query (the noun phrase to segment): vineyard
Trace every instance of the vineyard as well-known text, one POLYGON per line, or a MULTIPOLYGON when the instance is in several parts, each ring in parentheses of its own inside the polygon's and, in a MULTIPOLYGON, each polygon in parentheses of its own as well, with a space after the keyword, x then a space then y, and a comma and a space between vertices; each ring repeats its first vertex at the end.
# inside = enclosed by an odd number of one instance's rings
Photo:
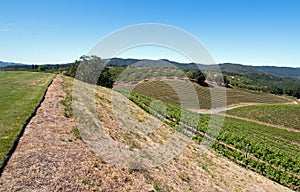
POLYGON ((10 72, 0 71, 0 79, 1 83, 0 88, 1 95, 0 102, 1 103, 0 110, 0 131, 0 166, 6 158, 13 145, 19 134, 23 126, 34 111, 38 105, 41 100, 48 85, 53 78, 54 74, 41 73, 29 72, 10 72))
MULTIPOLYGON (((212 147, 219 153, 239 164, 245 167, 261 174, 276 182, 289 187, 295 190, 299 190, 300 182, 300 133, 290 132, 285 130, 250 122, 228 117, 226 117, 221 130, 218 135, 212 147)), ((183 127, 188 128, 195 133, 193 139, 199 143, 203 140, 203 136, 207 130, 210 117, 211 116, 199 114, 185 110, 183 110, 171 104, 166 104, 166 115, 165 122, 181 131, 183 127), (184 112, 185 120, 181 120, 181 112, 184 112), (198 117, 200 121, 196 121, 198 117)), ((132 92, 130 95, 126 94, 129 98, 131 100, 147 112, 154 110, 149 108, 154 99, 132 92)), ((161 107, 154 108, 157 112, 156 116, 159 117, 162 113, 161 107)))
POLYGON ((273 104, 275 105, 262 105, 248 106, 234 109, 227 111, 228 114, 236 116, 254 120, 274 125, 283 126, 288 128, 300 130, 300 105, 286 104, 277 105, 273 104))
MULTIPOLYGON (((183 80, 175 80, 169 79, 164 81, 151 81, 140 83, 134 87, 133 91, 146 96, 164 101, 164 102, 172 104, 176 106, 180 106, 180 102, 176 92, 169 84, 171 82, 175 82, 177 86, 180 90, 178 91, 185 92, 190 90, 186 90, 187 82, 183 80)), ((241 103, 265 103, 269 104, 280 103, 288 103, 292 101, 283 97, 278 96, 265 93, 252 92, 243 90, 235 89, 226 89, 226 93, 227 105, 233 105, 241 103)), ((225 97, 223 93, 224 92, 221 87, 207 88, 209 87, 203 87, 195 83, 193 83, 194 86, 199 99, 199 104, 201 109, 207 109, 211 108, 211 92, 215 92, 214 101, 216 104, 221 103, 221 106, 213 106, 216 107, 224 107, 222 104, 225 97)))

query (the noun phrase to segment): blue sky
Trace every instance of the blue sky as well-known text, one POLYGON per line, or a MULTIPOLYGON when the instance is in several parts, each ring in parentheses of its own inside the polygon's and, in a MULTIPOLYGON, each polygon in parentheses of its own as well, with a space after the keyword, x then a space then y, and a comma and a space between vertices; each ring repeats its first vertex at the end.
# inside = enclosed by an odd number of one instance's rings
MULTIPOLYGON (((268 65, 300 67, 300 1, 294 0, 271 1, 261 0, 248 1, 244 0, 232 0, 182 1, 136 0, 118 1, 114 0, 108 1, 60 0, 25 0, 3 0, 0 4, 0 60, 27 63, 60 63, 71 62, 85 54, 102 38, 112 32, 127 26, 143 23, 161 23, 176 26, 192 34, 200 40, 218 63, 227 62, 239 63, 251 65, 268 65)), ((130 51, 126 56, 141 58, 160 58, 164 55, 155 56, 155 50, 149 55, 149 48, 145 51, 130 51)))

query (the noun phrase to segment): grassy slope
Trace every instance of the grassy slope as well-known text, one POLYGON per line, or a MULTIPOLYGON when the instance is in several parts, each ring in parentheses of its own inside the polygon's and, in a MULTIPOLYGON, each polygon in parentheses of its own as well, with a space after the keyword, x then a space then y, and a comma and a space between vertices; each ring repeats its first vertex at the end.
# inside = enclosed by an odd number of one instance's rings
MULTIPOLYGON (((151 147, 155 146, 159 143, 165 143, 166 139, 170 136, 169 126, 157 129, 153 135, 152 133, 148 139, 148 135, 130 134, 128 135, 122 131, 123 128, 117 123, 116 117, 111 110, 110 101, 111 90, 102 87, 98 87, 98 91, 96 93, 96 101, 98 108, 99 117, 103 122, 103 127, 109 136, 113 138, 121 144, 137 149, 151 147)), ((212 158, 226 164, 228 161, 219 157, 210 158, 206 159, 204 156, 194 157, 198 153, 195 151, 190 151, 189 149, 193 144, 185 150, 190 152, 189 156, 185 156, 186 152, 181 155, 162 167, 165 171, 160 172, 154 175, 154 180, 167 186, 161 188, 172 188, 177 181, 175 182, 173 177, 179 177, 183 182, 179 180, 180 184, 179 186, 183 187, 190 186, 190 190, 201 188, 203 190, 208 189, 200 184, 205 173, 202 172, 201 169, 207 170, 206 164, 211 164, 212 158), (172 167, 178 167, 181 171, 181 174, 174 171, 172 167), (185 160, 184 162, 180 161, 182 156, 184 156, 185 160), (183 168, 187 165, 191 165, 193 167, 187 166, 187 169, 183 168), (207 163, 202 164, 203 159, 207 163), (183 176, 188 179, 184 181, 183 176), (199 161, 196 165, 194 161, 199 161), (171 168, 168 164, 173 164, 171 168), (168 182, 169 178, 172 178, 170 182, 168 182), (190 184, 194 181, 194 185, 190 184)), ((265 132, 264 137, 270 134, 270 138, 273 139, 272 127, 268 127, 249 122, 249 123, 241 120, 230 118, 226 118, 222 132, 239 133, 234 136, 245 136, 250 140, 254 139, 252 135, 254 132, 261 136, 261 129, 265 132), (247 133, 245 133, 245 129, 247 129, 247 133)), ((244 180, 244 178, 234 179, 229 177, 225 179, 219 179, 220 175, 222 177, 230 171, 218 171, 216 168, 209 171, 209 173, 215 173, 216 175, 212 176, 212 179, 208 179, 206 182, 212 180, 218 185, 224 185, 228 179, 229 180, 236 183, 230 183, 232 189, 241 184, 241 188, 235 190, 240 191, 249 189, 247 185, 242 185, 243 181, 248 182, 248 178, 244 180), (214 178, 218 178, 216 182, 214 178)), ((145 122, 148 118, 149 115, 136 106, 131 103, 129 108, 132 108, 132 115, 145 126, 147 126, 145 122)), ((275 148, 290 147, 290 135, 286 133, 286 131, 278 129, 274 134, 277 136, 279 135, 284 137, 282 140, 285 144, 279 142, 275 144, 275 148)), ((255 142, 259 141, 263 142, 265 139, 255 137, 255 142)), ((252 172, 241 168, 240 172, 247 173, 252 172)), ((252 179, 249 180, 254 181, 256 189, 260 184, 252 179)), ((230 172, 234 174, 237 170, 232 169, 230 172)), ((144 128, 137 125, 138 130, 144 128)), ((264 142, 265 145, 269 145, 269 142, 264 142)), ((150 170, 149 175, 153 174, 150 170)), ((242 149, 243 150, 245 145, 243 144, 242 149)), ((219 163, 218 167, 222 167, 219 163)), ((165 98, 169 98, 166 95, 165 98)), ((193 145, 198 147, 198 145, 193 145)))
POLYGON ((48 85, 53 78, 54 74, 41 73, 27 72, 8 72, 0 71, 0 91, 1 95, 0 100, 0 131, 0 165, 2 164, 8 152, 11 148, 13 144, 23 125, 32 113, 42 98, 45 91, 48 85))
MULTIPOLYGON (((271 94, 254 92, 247 91, 236 89, 226 89, 226 93, 227 105, 233 105, 241 103, 266 103, 270 104, 279 103, 286 103, 291 102, 291 100, 271 94)), ((150 82, 141 83, 134 87, 134 91, 140 94, 164 101, 171 104, 178 106, 180 105, 179 99, 175 91, 167 84, 161 81, 148 81, 150 82)), ((211 106, 210 93, 210 89, 206 87, 202 87, 196 84, 194 84, 196 92, 197 92, 201 109, 209 109, 211 106)), ((177 81, 178 85, 182 87, 182 91, 185 91, 186 83, 183 81, 177 81)), ((225 97, 221 94, 216 96, 215 101, 221 100, 225 97)))
POLYGON ((228 114, 236 116, 250 119, 259 121, 270 124, 277 125, 300 130, 300 105, 285 104, 277 105, 279 104, 275 104, 271 105, 258 105, 242 107, 234 109, 227 111, 228 114))
MULTIPOLYGON (((297 176, 293 177, 292 175, 299 174, 300 163, 299 165, 300 153, 300 132, 291 132, 283 129, 247 121, 234 118, 226 117, 217 139, 244 152, 240 154, 229 150, 220 149, 216 146, 217 150, 223 155, 231 157, 240 161, 242 160, 246 162, 245 158, 245 149, 248 143, 252 146, 249 149, 250 153, 253 158, 250 166, 258 172, 280 183, 295 189, 299 189, 299 181, 296 181, 297 176), (255 158, 257 158, 272 165, 278 170, 284 170, 280 173, 276 173, 274 169, 270 169, 270 166, 267 170, 261 164, 257 164, 255 158), (294 171, 287 171, 292 170, 294 171)), ((205 132, 208 122, 205 120, 198 125, 198 129, 205 132)), ((286 119, 288 119, 287 114, 285 114, 286 119)))

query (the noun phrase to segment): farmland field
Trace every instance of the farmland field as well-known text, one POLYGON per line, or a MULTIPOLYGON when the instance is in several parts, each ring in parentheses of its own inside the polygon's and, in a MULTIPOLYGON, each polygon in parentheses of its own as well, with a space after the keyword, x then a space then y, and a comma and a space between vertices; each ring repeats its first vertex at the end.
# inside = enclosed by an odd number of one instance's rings
MULTIPOLYGON (((230 117, 226 117, 221 129, 211 147, 218 153, 239 165, 262 175, 271 180, 298 191, 300 184, 300 132, 295 132, 230 117), (250 155, 246 155, 246 147, 249 154, 250 155)), ((113 108, 118 110, 112 111, 111 94, 114 90, 104 88, 99 86, 95 94, 98 117, 102 120, 104 130, 110 137, 119 142, 119 144, 132 149, 142 149, 152 146, 159 146, 172 136, 174 130, 182 131, 184 127, 191 127, 194 141, 193 145, 199 147, 197 144, 203 140, 203 136, 207 131, 211 115, 198 113, 186 110, 184 114, 186 118, 182 119, 180 118, 182 111, 178 106, 165 102, 165 108, 153 104, 154 99, 134 92, 129 93, 120 91, 130 99, 133 103, 129 103, 130 115, 137 120, 136 124, 131 124, 131 118, 128 125, 124 120, 129 116, 124 116, 123 108, 113 108), (140 129, 151 130, 152 124, 147 125, 147 120, 150 119, 150 114, 160 118, 165 111, 167 118, 163 118, 164 125, 151 134, 142 134, 126 130, 127 126, 140 129), (195 121, 195 117, 199 117, 200 121, 195 121), (117 123, 117 118, 122 124, 117 123)), ((11 147, 22 127, 41 99, 43 94, 54 75, 42 73, 18 72, 1 72, 0 80, 1 80, 1 105, 0 109, 1 131, 0 139, 2 162, 11 147)), ((288 102, 291 100, 269 94, 264 94, 248 92, 240 90, 230 89, 227 93, 231 103, 235 104, 248 102, 275 103, 281 103, 288 102)), ((64 115, 67 117, 72 117, 71 106, 71 85, 73 79, 63 76, 64 82, 62 86, 68 95, 61 104, 65 105, 64 115)), ((153 92, 164 101, 176 101, 176 95, 172 98, 168 89, 172 91, 171 87, 165 84, 163 89, 151 87, 149 93, 153 92)), ((196 87, 197 91, 199 90, 205 93, 199 98, 209 103, 209 88, 196 87)), ((193 178, 193 174, 181 174, 180 179, 187 183, 194 179, 184 179, 189 177, 193 178)), ((135 91, 139 88, 146 92, 145 86, 138 85, 134 90, 135 91)), ((72 144, 74 140, 64 140, 67 144, 72 144)), ((124 101, 116 97, 115 99, 120 103, 124 101)), ((204 170, 208 168, 204 165, 200 167, 204 170)), ((191 163, 191 159, 187 159, 188 164, 191 163)), ((151 84, 156 82, 146 82, 151 84)), ((281 106, 291 106, 282 104, 281 106)), ((195 171, 197 174, 202 172, 195 171)), ((243 171, 249 171, 242 168, 243 171)), ((177 157, 174 162, 178 161, 177 157)), ((202 159, 198 157, 194 159, 202 159)))
POLYGON ((234 109, 227 111, 228 114, 253 120, 261 121, 262 122, 285 127, 300 130, 300 105, 287 104, 283 104, 279 105, 275 104, 273 105, 261 105, 247 106, 234 109))
POLYGON ((27 72, 18 72, 0 71, 0 91, 1 95, 0 100, 0 131, 0 164, 1 166, 18 135, 22 127, 38 105, 42 98, 47 87, 51 81, 54 77, 54 74, 45 73, 27 72))
MULTIPOLYGON (((226 117, 222 127, 217 137, 217 142, 214 143, 213 148, 218 152, 239 164, 257 172, 277 182, 294 189, 299 190, 300 182, 300 132, 294 132, 270 126, 263 125, 234 118, 226 117), (250 154, 246 158, 246 149, 247 147, 250 154)), ((178 107, 167 104, 167 116, 174 120, 170 125, 179 126, 178 121, 200 132, 194 136, 194 140, 201 142, 202 140, 202 136, 207 130, 210 115, 199 115, 200 120, 196 125, 194 121, 196 113, 190 112, 186 121, 183 122, 180 118, 180 110, 178 107)), ((145 110, 149 111, 148 107, 154 99, 135 93, 131 93, 130 99, 145 110)))
MULTIPOLYGON (((292 102, 289 99, 270 94, 265 93, 253 92, 243 90, 235 89, 226 89, 226 93, 227 105, 234 105, 242 103, 256 103, 279 104, 292 102)), ((150 82, 141 83, 134 87, 133 91, 146 96, 164 101, 165 102, 178 106, 180 105, 179 99, 174 89, 166 83, 162 81, 148 81, 150 82)), ((195 89, 197 93, 199 99, 200 109, 207 109, 211 108, 211 96, 210 89, 206 87, 199 86, 198 84, 194 84, 195 89)), ((183 81, 175 80, 178 87, 182 87, 182 91, 186 91, 185 88, 187 84, 183 81)), ((220 94, 220 95, 217 94, 214 101, 220 101, 224 99, 224 95, 220 94)), ((212 88, 217 92, 221 88, 212 88)), ((224 107, 223 105, 218 107, 224 107)))

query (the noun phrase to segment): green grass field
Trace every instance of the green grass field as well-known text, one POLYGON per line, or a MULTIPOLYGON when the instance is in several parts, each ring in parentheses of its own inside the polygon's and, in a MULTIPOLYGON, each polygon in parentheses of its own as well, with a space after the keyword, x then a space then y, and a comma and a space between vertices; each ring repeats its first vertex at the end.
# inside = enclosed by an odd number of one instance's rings
POLYGON ((22 127, 26 121, 34 111, 34 110, 38 105, 42 98, 47 87, 55 75, 47 73, 25 72, 18 72, 0 71, 0 91, 1 95, 0 100, 0 131, 0 166, 1 166, 18 135, 22 127))
POLYGON ((300 105, 290 104, 282 104, 278 105, 278 104, 269 105, 263 104, 265 105, 259 105, 247 106, 234 109, 227 111, 228 114, 253 120, 261 121, 262 122, 271 124, 300 130, 300 105))
MULTIPOLYGON (((270 94, 265 93, 253 92, 237 89, 226 89, 227 105, 233 105, 241 103, 257 103, 278 104, 292 102, 289 99, 270 94)), ((174 89, 166 83, 162 81, 150 81, 148 82, 141 83, 134 87, 133 91, 146 96, 164 101, 165 102, 178 106, 180 105, 179 99, 174 89)), ((198 95, 200 107, 202 109, 207 109, 211 108, 211 97, 210 88, 200 86, 194 83, 195 89, 198 95)), ((189 90, 186 89, 187 85, 186 81, 176 81, 177 86, 180 87, 179 91, 189 94, 189 90)), ((223 94, 218 95, 218 93, 214 99, 215 102, 221 101, 225 98, 223 94)), ((216 92, 219 90, 215 87, 216 92)), ((225 107, 223 106, 217 106, 220 107, 225 107)))

